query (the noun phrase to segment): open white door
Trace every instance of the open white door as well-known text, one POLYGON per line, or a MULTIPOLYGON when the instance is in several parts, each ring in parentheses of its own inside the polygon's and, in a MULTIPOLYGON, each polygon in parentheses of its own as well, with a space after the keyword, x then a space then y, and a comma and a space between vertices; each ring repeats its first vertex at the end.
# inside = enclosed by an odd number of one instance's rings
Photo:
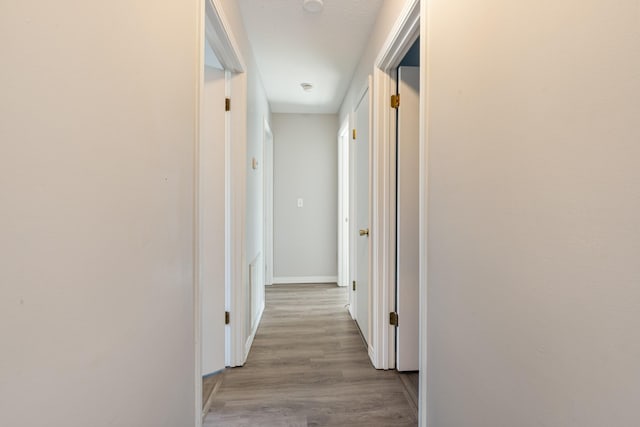
POLYGON ((398 109, 397 144, 397 269, 396 281, 398 323, 396 339, 397 371, 419 371, 419 201, 419 81, 420 67, 403 67, 398 68, 398 92, 400 96, 400 105, 398 109))
POLYGON ((199 245, 198 251, 200 287, 202 358, 201 369, 204 376, 225 368, 225 324, 224 320, 225 304, 225 101, 225 74, 224 70, 206 66, 204 76, 201 125, 202 129, 199 150, 199 181, 198 185, 199 197, 198 227, 199 245))
POLYGON ((368 85, 355 108, 354 121, 354 126, 356 137, 354 141, 355 145, 354 151, 355 155, 355 192, 354 196, 355 204, 353 225, 356 231, 355 244, 355 282, 356 321, 368 345, 371 345, 369 333, 370 297, 369 258, 369 250, 370 242, 369 238, 370 210, 370 181, 369 176, 370 154, 370 90, 368 85))

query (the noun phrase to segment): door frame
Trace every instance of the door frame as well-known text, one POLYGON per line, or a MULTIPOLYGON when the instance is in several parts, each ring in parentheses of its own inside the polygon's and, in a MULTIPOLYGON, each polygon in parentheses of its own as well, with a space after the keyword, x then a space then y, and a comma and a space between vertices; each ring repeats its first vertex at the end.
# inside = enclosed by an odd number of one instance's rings
MULTIPOLYGON (((373 308, 374 356, 371 361, 377 369, 395 369, 395 327, 389 324, 388 317, 395 306, 396 232, 395 226, 396 216, 395 208, 396 198, 396 149, 395 145, 396 133, 396 123, 395 110, 390 107, 390 96, 396 93, 397 67, 420 34, 420 0, 408 0, 381 49, 375 62, 373 79, 374 84, 373 177, 373 231, 372 236, 373 262, 372 289, 374 301, 373 308)), ((420 133, 425 126, 423 114, 420 114, 420 133)), ((423 88, 421 87, 421 102, 423 97, 423 88)), ((421 262, 421 272, 424 267, 421 262)))
MULTIPOLYGON (((225 366, 238 366, 243 364, 246 358, 243 335, 246 306, 243 284, 245 280, 244 262, 245 254, 244 239, 246 192, 245 186, 246 176, 246 113, 247 109, 246 90, 246 66, 228 20, 224 13, 221 0, 204 0, 201 4, 198 45, 199 52, 198 66, 196 130, 199 140, 203 136, 200 130, 201 122, 200 117, 203 107, 205 37, 225 70, 225 91, 227 97, 234 95, 233 112, 228 112, 225 117, 225 310, 233 313, 230 324, 225 327, 225 366)), ((198 226, 199 198, 199 153, 196 147, 194 162, 195 169, 194 180, 194 287, 193 292, 195 361, 194 365, 195 403, 194 407, 196 427, 201 427, 203 419, 202 415, 201 332, 201 279, 198 273, 200 269, 198 250, 201 240, 198 226)))
POLYGON ((418 0, 408 0, 377 57, 374 68, 374 164, 374 205, 373 209, 375 233, 374 238, 374 290, 378 303, 373 306, 377 313, 377 321, 374 327, 377 342, 374 366, 380 369, 392 369, 395 362, 394 348, 395 340, 395 329, 386 323, 386 315, 395 304, 395 211, 390 207, 395 206, 395 143, 395 114, 389 108, 389 98, 396 90, 394 70, 416 39, 420 37, 420 69, 419 158, 419 231, 420 305, 420 351, 419 362, 420 370, 419 393, 419 425, 427 427, 427 302, 428 277, 427 273, 428 191, 428 125, 426 117, 429 102, 428 69, 428 42, 428 2, 418 0))
POLYGON ((226 207, 225 230, 225 243, 226 263, 225 276, 226 294, 225 309, 233 314, 227 327, 226 342, 227 355, 226 365, 231 367, 243 365, 245 358, 244 338, 246 299, 244 285, 246 277, 245 267, 245 245, 244 240, 246 193, 246 108, 246 66, 223 9, 222 0, 206 0, 206 36, 214 52, 229 75, 227 89, 227 97, 233 96, 233 110, 226 115, 225 156, 225 203, 226 207))

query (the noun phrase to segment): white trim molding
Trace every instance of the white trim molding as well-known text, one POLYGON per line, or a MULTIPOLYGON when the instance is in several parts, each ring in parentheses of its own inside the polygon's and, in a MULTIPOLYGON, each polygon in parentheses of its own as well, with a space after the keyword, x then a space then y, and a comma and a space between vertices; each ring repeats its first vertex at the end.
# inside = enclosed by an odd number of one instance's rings
MULTIPOLYGON (((209 42, 218 60, 225 70, 225 92, 228 97, 232 92, 239 95, 234 105, 234 114, 227 113, 225 121, 225 310, 236 312, 231 324, 225 327, 225 365, 236 366, 243 363, 242 339, 244 306, 243 281, 245 276, 243 271, 245 206, 244 161, 246 148, 246 78, 241 74, 247 69, 226 17, 220 0, 207 0, 201 5, 198 33, 198 71, 197 110, 195 127, 198 141, 200 141, 200 116, 203 106, 204 57, 205 39, 209 42)), ((199 201, 199 152, 196 144, 195 162, 194 225, 194 330, 195 362, 195 395, 196 427, 202 426, 201 336, 201 309, 198 249, 200 242, 198 223, 199 201)))
POLYGON ((375 356, 375 351, 373 346, 368 344, 367 349, 370 360, 373 360, 375 356))
POLYGON ((223 9, 222 0, 206 0, 206 28, 205 35, 216 56, 225 69, 237 73, 245 72, 246 68, 244 60, 223 9))
MULTIPOLYGON (((396 251, 395 202, 395 178, 396 166, 395 137, 396 133, 395 112, 389 105, 390 96, 396 92, 396 68, 420 34, 420 0, 410 0, 406 4, 378 55, 374 69, 374 104, 373 153, 373 208, 373 228, 376 232, 372 234, 373 254, 372 290, 373 296, 373 348, 375 357, 371 359, 377 369, 395 369, 395 328, 389 325, 388 316, 395 306, 395 255, 396 251)), ((421 129, 423 124, 421 115, 421 129)))
POLYGON ((259 311, 256 318, 255 325, 245 343, 244 346, 243 358, 240 364, 240 366, 244 365, 248 357, 249 353, 260 323, 264 312, 265 306, 264 301, 259 311))
POLYGON ((398 65, 400 60, 404 57, 420 34, 420 0, 409 0, 405 5, 400 15, 392 28, 388 37, 382 47, 375 62, 375 68, 383 70, 388 70, 398 65))
POLYGON ((225 364, 230 367, 241 366, 246 359, 245 336, 246 291, 245 286, 248 276, 245 251, 246 195, 247 96, 246 65, 227 18, 221 0, 205 0, 204 35, 226 72, 226 95, 233 98, 233 110, 227 113, 225 143, 225 259, 225 310, 232 313, 230 325, 226 326, 225 349, 225 364))
POLYGON ((337 276, 299 276, 295 277, 273 277, 273 284, 326 284, 337 284, 338 278, 337 276))

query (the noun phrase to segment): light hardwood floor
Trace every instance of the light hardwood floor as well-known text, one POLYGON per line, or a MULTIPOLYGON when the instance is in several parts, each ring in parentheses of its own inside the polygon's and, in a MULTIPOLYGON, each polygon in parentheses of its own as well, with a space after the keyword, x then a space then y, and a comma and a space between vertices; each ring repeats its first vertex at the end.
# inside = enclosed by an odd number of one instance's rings
POLYGON ((265 312, 245 367, 226 370, 221 388, 214 396, 211 410, 205 419, 204 426, 401 426, 417 426, 417 413, 397 372, 376 370, 370 364, 363 341, 356 326, 347 311, 347 289, 329 285, 275 285, 267 288, 265 312))

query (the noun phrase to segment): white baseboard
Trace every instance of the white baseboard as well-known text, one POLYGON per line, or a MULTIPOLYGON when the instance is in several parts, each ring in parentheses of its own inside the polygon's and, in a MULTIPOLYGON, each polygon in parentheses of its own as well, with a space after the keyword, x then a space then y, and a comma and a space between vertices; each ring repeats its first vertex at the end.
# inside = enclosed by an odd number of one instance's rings
POLYGON ((242 367, 244 365, 247 359, 252 345, 258 328, 260 324, 265 307, 265 304, 263 303, 259 312, 256 319, 255 326, 252 330, 250 335, 245 343, 245 353, 243 357, 242 367))
POLYGON ((376 369, 380 369, 380 368, 377 363, 376 356, 374 348, 370 345, 368 347, 368 353, 370 360, 372 364, 376 369))
POLYGON ((292 284, 327 283, 337 283, 337 276, 304 276, 300 277, 274 277, 272 284, 292 284))

